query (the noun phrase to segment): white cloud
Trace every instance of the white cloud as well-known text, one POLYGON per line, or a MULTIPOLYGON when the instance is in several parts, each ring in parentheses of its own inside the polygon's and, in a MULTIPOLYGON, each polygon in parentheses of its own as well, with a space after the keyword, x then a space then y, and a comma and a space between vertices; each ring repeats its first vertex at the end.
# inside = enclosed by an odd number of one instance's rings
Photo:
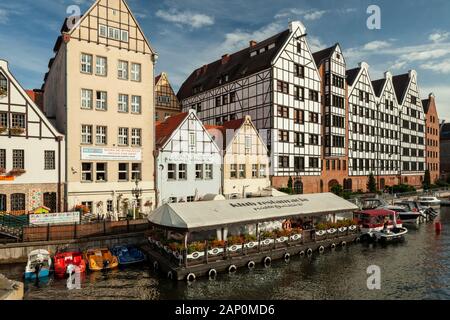
POLYGON ((450 59, 447 59, 440 62, 431 62, 425 63, 420 66, 422 69, 434 71, 434 72, 444 74, 450 74, 450 59))
POLYGON ((9 16, 8 12, 4 9, 0 8, 0 24, 6 24, 8 22, 9 16))
POLYGON ((313 9, 307 10, 296 8, 288 8, 282 10, 275 15, 274 18, 277 19, 285 18, 289 17, 293 18, 297 16, 301 17, 307 21, 312 21, 320 19, 326 14, 335 12, 341 14, 345 14, 355 12, 357 8, 348 8, 333 10, 325 10, 313 9))
POLYGON ((170 9, 169 11, 159 10, 156 12, 156 16, 166 21, 174 23, 179 26, 186 25, 191 27, 195 29, 200 28, 204 26, 209 26, 214 24, 214 18, 205 14, 197 13, 191 11, 187 11, 181 12, 175 9, 170 9))
POLYGON ((435 94, 436 98, 436 105, 440 121, 445 120, 450 122, 450 108, 447 107, 450 106, 450 89, 449 91, 450 85, 446 86, 438 85, 440 86, 426 87, 421 87, 421 96, 425 99, 431 92, 435 94))
POLYGON ((306 21, 312 21, 320 19, 327 11, 325 10, 318 10, 316 11, 312 11, 307 13, 303 16, 306 21))
POLYGON ((431 41, 436 42, 440 42, 444 41, 449 38, 450 34, 449 32, 437 31, 429 35, 428 39, 431 41))
POLYGON ((449 54, 449 52, 443 49, 436 49, 434 50, 430 50, 413 52, 406 54, 402 55, 401 58, 408 61, 412 61, 429 60, 439 58, 449 54))
POLYGON ((391 46, 391 43, 390 43, 386 41, 371 41, 373 42, 366 43, 363 47, 364 50, 370 51, 379 50, 385 48, 387 48, 391 46))
POLYGON ((320 39, 317 37, 312 36, 308 36, 308 45, 309 45, 312 52, 320 51, 326 47, 326 45, 322 43, 320 39))
POLYGON ((248 43, 250 40, 261 41, 274 35, 281 31, 283 29, 284 25, 275 22, 261 28, 257 30, 252 32, 239 29, 225 35, 225 40, 221 47, 225 50, 234 51, 242 48, 248 46, 248 43))

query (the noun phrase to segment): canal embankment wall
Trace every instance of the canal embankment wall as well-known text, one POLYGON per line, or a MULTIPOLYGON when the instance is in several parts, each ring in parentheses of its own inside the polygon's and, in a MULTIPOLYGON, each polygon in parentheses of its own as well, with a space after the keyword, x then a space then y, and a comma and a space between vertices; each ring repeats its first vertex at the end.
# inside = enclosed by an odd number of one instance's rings
POLYGON ((140 245, 146 242, 144 231, 127 233, 102 236, 79 239, 58 240, 46 241, 28 242, 18 243, 0 244, 0 264, 7 264, 22 263, 27 262, 28 254, 34 250, 41 249, 47 250, 52 254, 56 253, 58 250, 69 249, 77 249, 83 251, 89 248, 109 248, 118 245, 140 245))
POLYGON ((20 282, 10 280, 1 274, 0 275, 0 300, 22 300, 24 297, 24 284, 20 282))

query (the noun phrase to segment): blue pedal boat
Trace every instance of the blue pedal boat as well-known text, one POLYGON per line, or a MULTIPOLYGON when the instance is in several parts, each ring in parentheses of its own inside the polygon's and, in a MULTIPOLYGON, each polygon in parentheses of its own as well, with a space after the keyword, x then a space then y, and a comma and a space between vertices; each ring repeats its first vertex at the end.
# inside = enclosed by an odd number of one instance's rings
POLYGON ((142 262, 146 260, 146 258, 142 251, 140 250, 136 247, 131 245, 126 245, 128 246, 115 246, 115 247, 111 249, 112 254, 118 258, 119 264, 120 265, 128 265, 142 262))
POLYGON ((52 260, 51 259, 50 254, 47 250, 39 249, 40 250, 35 250, 31 252, 28 256, 28 261, 25 270, 24 276, 25 280, 34 280, 37 278, 42 279, 40 278, 44 278, 49 277, 52 264, 52 260))

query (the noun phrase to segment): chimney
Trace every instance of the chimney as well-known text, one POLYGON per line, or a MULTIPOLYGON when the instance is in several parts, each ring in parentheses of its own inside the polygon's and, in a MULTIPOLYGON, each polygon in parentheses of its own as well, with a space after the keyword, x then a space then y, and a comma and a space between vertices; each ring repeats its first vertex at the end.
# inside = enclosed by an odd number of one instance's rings
POLYGON ((249 47, 253 47, 257 45, 257 41, 253 40, 252 40, 250 41, 249 42, 249 47))
POLYGON ((208 65, 203 65, 201 68, 197 69, 196 73, 197 77, 201 75, 201 74, 206 72, 208 65))
POLYGON ((228 54, 224 54, 222 57, 222 65, 226 64, 230 59, 230 55, 228 54))

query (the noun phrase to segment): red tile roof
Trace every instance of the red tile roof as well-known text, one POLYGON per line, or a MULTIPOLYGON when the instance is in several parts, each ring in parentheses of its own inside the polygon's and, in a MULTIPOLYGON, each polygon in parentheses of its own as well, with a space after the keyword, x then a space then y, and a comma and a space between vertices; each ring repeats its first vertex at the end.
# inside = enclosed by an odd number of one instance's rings
POLYGON ((223 124, 222 126, 227 129, 231 129, 236 130, 240 128, 243 124, 245 122, 245 118, 241 118, 241 119, 232 120, 224 123, 223 124))
POLYGON ((185 113, 181 113, 168 118, 165 121, 156 123, 156 147, 159 148, 163 146, 170 137, 172 134, 180 125, 186 118, 188 114, 186 111, 185 113))

